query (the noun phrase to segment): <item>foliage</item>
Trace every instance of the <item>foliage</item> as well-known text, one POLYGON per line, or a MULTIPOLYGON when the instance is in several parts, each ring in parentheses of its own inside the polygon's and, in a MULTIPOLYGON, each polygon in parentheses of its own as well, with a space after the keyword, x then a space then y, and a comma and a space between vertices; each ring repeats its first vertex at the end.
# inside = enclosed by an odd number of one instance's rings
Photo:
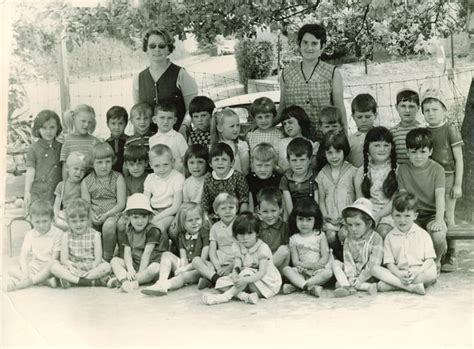
POLYGON ((235 56, 240 80, 244 85, 245 91, 247 91, 248 79, 262 79, 267 77, 270 75, 272 68, 274 55, 273 46, 270 41, 251 39, 241 39, 237 45, 235 56))

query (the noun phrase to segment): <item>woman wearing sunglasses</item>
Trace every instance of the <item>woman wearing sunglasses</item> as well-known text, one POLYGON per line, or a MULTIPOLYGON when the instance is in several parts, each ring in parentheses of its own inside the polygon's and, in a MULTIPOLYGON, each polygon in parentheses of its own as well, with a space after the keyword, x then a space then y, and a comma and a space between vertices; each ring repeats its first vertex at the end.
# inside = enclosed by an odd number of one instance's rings
POLYGON ((154 109, 157 103, 167 100, 175 104, 177 108, 177 121, 174 127, 175 130, 179 130, 190 102, 198 94, 198 88, 196 82, 185 69, 171 62, 168 57, 173 51, 175 47, 173 37, 165 30, 161 28, 148 30, 143 38, 143 51, 147 54, 149 61, 149 67, 139 73, 133 82, 133 95, 134 103, 145 102, 149 103, 154 109))

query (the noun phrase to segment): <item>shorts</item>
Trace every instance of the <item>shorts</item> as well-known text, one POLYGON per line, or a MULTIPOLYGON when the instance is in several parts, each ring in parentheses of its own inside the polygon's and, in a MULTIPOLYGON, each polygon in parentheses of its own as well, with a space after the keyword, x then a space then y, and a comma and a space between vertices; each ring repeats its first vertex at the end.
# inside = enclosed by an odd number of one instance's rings
POLYGON ((383 224, 390 225, 388 226, 395 227, 394 222, 391 214, 388 215, 383 217, 382 217, 379 222, 378 225, 383 224))
POLYGON ((445 176, 445 195, 449 197, 454 186, 455 177, 454 173, 446 173, 445 176))
POLYGON ((436 211, 424 210, 420 209, 417 211, 418 215, 418 216, 415 222, 418 225, 422 228, 426 230, 427 230, 427 228, 428 224, 435 220, 436 220, 436 211))

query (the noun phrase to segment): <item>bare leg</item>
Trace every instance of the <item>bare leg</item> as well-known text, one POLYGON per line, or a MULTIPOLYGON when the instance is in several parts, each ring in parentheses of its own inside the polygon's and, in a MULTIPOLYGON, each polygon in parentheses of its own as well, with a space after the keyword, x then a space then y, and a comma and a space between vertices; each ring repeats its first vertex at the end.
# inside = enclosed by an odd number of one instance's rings
POLYGON ((300 289, 304 289, 306 282, 305 278, 299 273, 291 267, 287 266, 288 267, 283 268, 283 274, 291 283, 292 284, 300 289))
POLYGON ((58 262, 54 262, 52 266, 51 267, 51 273, 55 276, 61 279, 63 279, 76 285, 79 281, 79 277, 76 276, 71 273, 68 269, 68 268, 58 262))
POLYGON ((127 272, 126 270, 125 263, 123 259, 118 257, 114 257, 110 262, 111 268, 116 278, 120 281, 122 281, 126 279, 127 272))
POLYGON ((103 257, 106 261, 110 261, 113 256, 117 242, 116 227, 117 229, 117 217, 113 216, 115 217, 110 217, 106 219, 102 227, 102 233, 103 253, 103 257))
POLYGON ((386 235, 394 228, 388 224, 382 223, 377 226, 376 230, 380 236, 384 239, 385 239, 386 235))
POLYGON ((457 199, 455 199, 451 198, 451 196, 449 192, 445 197, 446 207, 446 222, 448 226, 454 226, 455 224, 455 211, 456 203, 457 199))
POLYGON ((372 269, 372 275, 378 279, 390 285, 407 291, 413 293, 420 294, 424 294, 424 289, 423 284, 419 283, 415 284, 405 284, 389 270, 383 267, 379 266, 374 266, 372 269))
POLYGON ((308 287, 316 285, 324 286, 331 278, 333 274, 332 270, 328 269, 325 269, 316 275, 306 280, 306 286, 308 287))
POLYGON ((350 284, 346 275, 343 269, 343 263, 337 260, 334 260, 332 264, 333 273, 337 281, 341 287, 350 287, 350 284))
POLYGON ((211 280, 214 274, 216 273, 214 269, 210 264, 210 263, 204 260, 200 257, 195 257, 192 261, 193 266, 195 270, 197 270, 200 274, 202 276, 209 280, 211 280))
POLYGON ((277 249, 273 255, 273 262, 276 267, 280 270, 289 265, 290 259, 290 253, 289 249, 286 245, 282 245, 277 249))
POLYGON ((170 239, 175 240, 176 240, 177 236, 178 235, 169 235, 169 228, 174 218, 174 216, 169 216, 158 220, 157 221, 156 216, 152 219, 152 224, 156 226, 163 233, 167 233, 170 239))
POLYGON ((441 263, 441 260, 445 253, 446 253, 447 247, 446 237, 447 229, 444 229, 440 231, 434 232, 431 228, 433 221, 427 224, 427 231, 429 232, 432 239, 436 255, 436 259, 435 260, 438 270, 441 263))
POLYGON ((159 274, 160 270, 160 264, 158 263, 151 263, 151 264, 147 266, 144 270, 136 274, 136 279, 140 285, 145 284, 151 281, 155 280, 156 276, 159 274))
POLYGON ((109 274, 111 270, 110 264, 106 262, 102 262, 96 267, 90 270, 84 278, 86 279, 93 280, 99 279, 109 274))

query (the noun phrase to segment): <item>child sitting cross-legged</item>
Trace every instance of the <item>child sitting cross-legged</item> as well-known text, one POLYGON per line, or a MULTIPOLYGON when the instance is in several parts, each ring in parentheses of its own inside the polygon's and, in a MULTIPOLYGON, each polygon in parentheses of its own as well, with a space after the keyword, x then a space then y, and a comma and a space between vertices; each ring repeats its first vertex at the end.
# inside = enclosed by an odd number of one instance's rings
POLYGON ((114 257, 111 262, 112 271, 116 276, 108 281, 107 286, 111 288, 116 287, 120 287, 123 292, 130 292, 137 289, 140 285, 154 280, 159 273, 160 267, 160 260, 164 252, 168 250, 169 244, 168 237, 158 229, 151 223, 151 218, 153 214, 148 197, 140 193, 136 193, 128 198, 125 211, 129 221, 123 243, 124 247, 124 258, 114 257))
POLYGON ((274 296, 279 292, 282 282, 281 276, 273 263, 272 254, 269 247, 262 241, 258 237, 259 226, 260 222, 255 214, 250 212, 243 212, 235 220, 232 226, 232 234, 235 240, 232 246, 232 250, 235 257, 231 275, 220 278, 215 285, 217 289, 225 292, 221 294, 210 294, 208 293, 203 295, 203 302, 208 305, 220 304, 230 301, 233 297, 250 304, 256 304, 259 298, 269 298, 274 296))
POLYGON ((380 280, 377 285, 378 292, 388 291, 401 289, 413 293, 423 295, 425 294, 425 287, 434 282, 437 277, 436 265, 434 261, 436 256, 431 239, 428 233, 414 223, 417 215, 416 210, 417 200, 413 194, 406 192, 400 192, 394 197, 392 215, 395 227, 385 238, 384 243, 384 267, 376 265, 372 269, 372 274, 380 280))
POLYGON ((162 257, 160 266, 159 279, 154 285, 141 290, 142 294, 159 296, 166 295, 169 290, 175 290, 181 288, 185 285, 195 284, 199 281, 200 273, 193 267, 192 260, 198 257, 203 261, 208 260, 209 248, 209 231, 208 224, 204 224, 206 219, 203 211, 200 205, 194 202, 186 202, 181 207, 178 213, 177 220, 179 257, 170 252, 165 252, 162 257), (175 275, 170 278, 171 272, 175 275))
POLYGON ((46 283, 52 287, 56 287, 56 282, 51 273, 50 268, 53 262, 58 259, 61 246, 61 238, 64 232, 52 225, 53 219, 53 208, 48 200, 39 199, 33 202, 30 207, 30 216, 33 229, 27 232, 22 245, 20 255, 19 266, 15 265, 9 268, 6 287, 7 291, 17 290, 29 287, 37 284, 46 283), (32 257, 30 261, 28 258, 31 253, 32 257))
POLYGON ((371 201, 365 198, 359 198, 352 204, 346 207, 342 213, 348 231, 348 235, 344 242, 343 250, 344 262, 333 260, 333 272, 337 281, 334 293, 334 297, 344 297, 356 293, 358 290, 367 291, 371 296, 377 292, 377 284, 372 281, 371 269, 375 266, 381 265, 383 257, 383 241, 379 234, 374 230, 375 224, 375 218, 372 211, 372 205, 371 201))
POLYGON ((63 288, 68 288, 72 285, 79 286, 106 286, 111 265, 102 259, 102 246, 100 233, 91 228, 92 213, 90 203, 80 198, 72 201, 66 208, 66 219, 69 226, 70 230, 62 235, 61 246, 60 261, 54 261, 51 267, 51 273, 59 279, 63 288))
POLYGON ((323 217, 317 203, 311 199, 305 199, 298 202, 291 213, 289 220, 289 228, 292 235, 289 242, 291 254, 291 259, 293 267, 287 266, 283 269, 283 274, 292 284, 283 284, 283 293, 288 294, 296 291, 296 288, 303 290, 316 297, 321 297, 322 286, 330 280, 333 274, 331 268, 332 257, 325 234, 322 230, 323 217))

